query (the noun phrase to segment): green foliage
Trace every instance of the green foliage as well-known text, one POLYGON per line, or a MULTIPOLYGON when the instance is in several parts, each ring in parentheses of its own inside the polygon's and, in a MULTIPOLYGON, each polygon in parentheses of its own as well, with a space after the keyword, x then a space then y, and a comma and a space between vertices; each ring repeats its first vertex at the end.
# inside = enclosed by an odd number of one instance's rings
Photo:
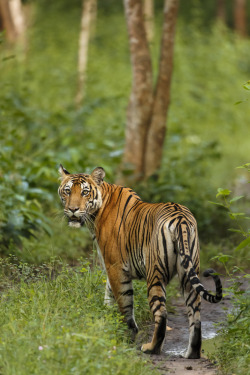
POLYGON ((51 200, 51 195, 47 192, 43 190, 41 186, 37 187, 33 184, 32 177, 26 169, 26 165, 27 160, 19 144, 21 134, 20 130, 12 125, 6 118, 3 113, 2 120, 2 127, 6 126, 5 131, 0 134, 0 156, 1 160, 0 167, 0 203, 1 207, 0 216, 0 241, 2 252, 7 252, 10 245, 12 243, 21 248, 22 237, 30 238, 37 230, 42 229, 48 234, 52 234, 48 219, 43 212, 41 204, 41 197, 45 200, 51 200))
MULTIPOLYGON (((211 203, 218 204, 226 210, 231 220, 238 225, 238 229, 229 229, 244 238, 235 249, 233 255, 225 254, 219 254, 213 258, 222 264, 226 272, 228 286, 224 287, 224 296, 230 296, 232 302, 233 308, 228 314, 226 323, 222 323, 221 333, 223 345, 220 345, 216 353, 216 357, 219 361, 223 374, 233 373, 238 374, 244 374, 249 369, 250 349, 250 344, 249 340, 250 334, 250 328, 249 324, 250 314, 250 295, 248 287, 250 276, 249 272, 243 271, 249 269, 249 257, 250 235, 250 229, 245 229, 243 224, 250 219, 245 213, 233 211, 233 208, 244 196, 238 196, 230 199, 231 190, 227 189, 223 189, 219 188, 216 197, 223 201, 220 203, 211 203), (239 257, 245 269, 237 266, 239 257)), ((244 168, 250 171, 248 163, 238 168, 244 168)))
POLYGON ((19 284, 12 288, 5 289, 1 296, 1 308, 0 327, 1 331, 0 346, 0 371, 6 375, 16 373, 21 374, 67 374, 71 373, 78 374, 136 374, 155 373, 147 364, 147 359, 132 346, 128 345, 129 339, 126 327, 117 311, 116 307, 107 307, 103 304, 105 275, 98 267, 91 270, 89 262, 83 259, 79 261, 79 266, 74 269, 55 260, 39 269, 38 276, 34 273, 34 269, 26 264, 16 264, 11 260, 1 260, 1 284, 5 279, 10 280, 10 273, 16 275, 15 282, 19 278, 19 284))
MULTIPOLYGON (((65 2, 50 2, 46 0, 34 4, 34 18, 29 34, 29 46, 25 58, 16 50, 11 50, 3 43, 0 59, 1 78, 0 87, 1 108, 0 113, 0 138, 1 218, 0 230, 1 252, 7 254, 12 251, 22 255, 26 261, 45 261, 51 250, 62 257, 78 257, 72 248, 77 248, 82 253, 84 246, 89 246, 85 232, 69 235, 68 231, 60 229, 62 212, 57 194, 58 180, 57 169, 60 162, 72 172, 89 171, 99 165, 105 167, 108 181, 114 182, 121 159, 124 145, 124 128, 131 83, 131 72, 126 25, 121 6, 113 12, 107 12, 108 3, 100 7, 89 51, 86 93, 84 105, 76 111, 74 104, 77 82, 77 56, 81 2, 76 0, 70 6, 65 2), (57 241, 48 238, 44 232, 52 232, 57 241), (38 237, 39 243, 33 238, 27 239, 30 235, 38 237)), ((205 241, 215 242, 226 236, 223 213, 220 208, 210 204, 215 186, 222 186, 230 179, 235 182, 237 173, 229 173, 231 166, 244 163, 249 147, 248 109, 240 111, 240 106, 233 106, 237 99, 244 101, 249 91, 240 89, 240 84, 250 72, 250 49, 248 40, 239 40, 230 32, 211 24, 208 32, 200 28, 198 12, 193 23, 185 23, 180 19, 176 35, 174 72, 172 82, 172 99, 168 119, 168 130, 162 166, 155 177, 135 189, 144 199, 150 201, 174 201, 187 205, 196 216, 201 238, 205 241)), ((155 39, 151 46, 154 69, 158 66, 158 57, 161 29, 161 11, 156 11, 155 22, 155 39)))
MULTIPOLYGON (((239 253, 239 251, 244 249, 246 254, 249 249, 250 245, 250 228, 247 228, 246 224, 250 218, 245 212, 236 212, 239 210, 235 210, 235 205, 237 205, 241 199, 242 201, 245 196, 237 196, 231 199, 230 198, 231 191, 229 189, 225 189, 219 188, 216 197, 221 198, 221 202, 210 202, 224 208, 227 212, 230 219, 234 221, 237 227, 238 228, 230 228, 229 231, 239 234, 244 238, 238 245, 234 251, 239 253)), ((249 173, 250 169, 250 162, 238 168, 245 168, 249 173)), ((243 252, 240 257, 242 260, 243 256, 243 252)), ((250 259, 245 259, 246 263, 250 259)), ((229 260, 227 258, 226 262, 229 260)), ((226 255, 223 256, 226 257, 226 255)))
POLYGON ((249 322, 250 316, 250 294, 247 286, 249 283, 250 275, 240 268, 235 266, 231 268, 228 263, 230 256, 220 255, 219 254, 218 259, 225 267, 228 281, 228 286, 224 288, 224 296, 230 296, 232 303, 232 309, 227 316, 227 321, 222 323, 220 331, 219 331, 223 344, 216 348, 215 358, 219 363, 222 373, 227 374, 232 373, 241 375, 242 374, 247 374, 249 368, 250 344, 249 340, 250 332, 249 322))

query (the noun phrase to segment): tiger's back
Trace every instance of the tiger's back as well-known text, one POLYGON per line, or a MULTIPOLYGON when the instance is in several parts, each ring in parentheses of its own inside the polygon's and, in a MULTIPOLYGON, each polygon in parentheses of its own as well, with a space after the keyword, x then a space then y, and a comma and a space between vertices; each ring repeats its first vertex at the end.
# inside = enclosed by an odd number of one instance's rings
MULTIPOLYGON (((196 222, 189 209, 181 205, 174 203, 160 203, 156 204, 143 202, 131 189, 109 184, 103 182, 102 187, 104 193, 103 196, 107 195, 108 199, 106 205, 104 197, 103 207, 98 214, 95 219, 97 241, 100 247, 104 249, 103 256, 105 260, 111 264, 117 262, 118 257, 118 253, 124 263, 129 260, 129 264, 131 268, 131 276, 134 278, 146 278, 153 259, 158 262, 159 268, 164 276, 164 281, 168 282, 175 273, 178 253, 177 244, 178 233, 175 228, 183 221, 188 225, 190 232, 197 232, 196 222), (111 249, 114 247, 114 255, 111 249), (108 253, 104 250, 108 248, 108 253)), ((198 244, 192 248, 192 257, 197 268, 199 262, 199 257, 198 244)))

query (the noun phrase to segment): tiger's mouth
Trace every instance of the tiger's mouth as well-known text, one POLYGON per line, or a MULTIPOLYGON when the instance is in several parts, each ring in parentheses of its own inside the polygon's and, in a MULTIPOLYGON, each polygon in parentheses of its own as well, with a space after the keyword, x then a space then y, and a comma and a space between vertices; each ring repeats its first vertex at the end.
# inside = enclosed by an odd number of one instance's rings
POLYGON ((81 222, 80 221, 70 220, 69 219, 68 224, 70 227, 79 228, 81 227, 81 222))
POLYGON ((77 217, 73 216, 69 218, 68 219, 68 224, 70 227, 79 228, 84 225, 85 221, 85 218, 83 217, 77 217))

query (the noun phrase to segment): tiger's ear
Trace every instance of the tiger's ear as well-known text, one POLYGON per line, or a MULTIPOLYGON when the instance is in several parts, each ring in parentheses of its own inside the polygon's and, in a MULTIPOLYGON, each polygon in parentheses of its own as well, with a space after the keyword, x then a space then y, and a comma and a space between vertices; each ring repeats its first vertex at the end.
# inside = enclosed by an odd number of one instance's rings
POLYGON ((60 170, 58 170, 60 174, 60 179, 63 180, 66 176, 70 174, 62 165, 61 163, 59 169, 60 170))
POLYGON ((95 168, 91 174, 92 179, 99 185, 101 185, 105 176, 105 172, 103 168, 102 167, 99 167, 95 168))

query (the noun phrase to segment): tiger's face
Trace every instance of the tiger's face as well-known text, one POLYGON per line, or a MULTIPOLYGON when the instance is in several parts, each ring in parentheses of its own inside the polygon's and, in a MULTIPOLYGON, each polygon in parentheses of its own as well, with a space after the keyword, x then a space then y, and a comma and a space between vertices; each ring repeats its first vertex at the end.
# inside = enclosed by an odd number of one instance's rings
POLYGON ((79 228, 87 221, 91 221, 91 215, 95 214, 98 211, 102 204, 102 199, 100 189, 100 185, 102 184, 105 173, 102 167, 96 168, 90 175, 86 174, 71 174, 60 164, 59 172, 61 176, 61 183, 59 187, 58 192, 64 207, 64 213, 68 220, 69 226, 79 228))

